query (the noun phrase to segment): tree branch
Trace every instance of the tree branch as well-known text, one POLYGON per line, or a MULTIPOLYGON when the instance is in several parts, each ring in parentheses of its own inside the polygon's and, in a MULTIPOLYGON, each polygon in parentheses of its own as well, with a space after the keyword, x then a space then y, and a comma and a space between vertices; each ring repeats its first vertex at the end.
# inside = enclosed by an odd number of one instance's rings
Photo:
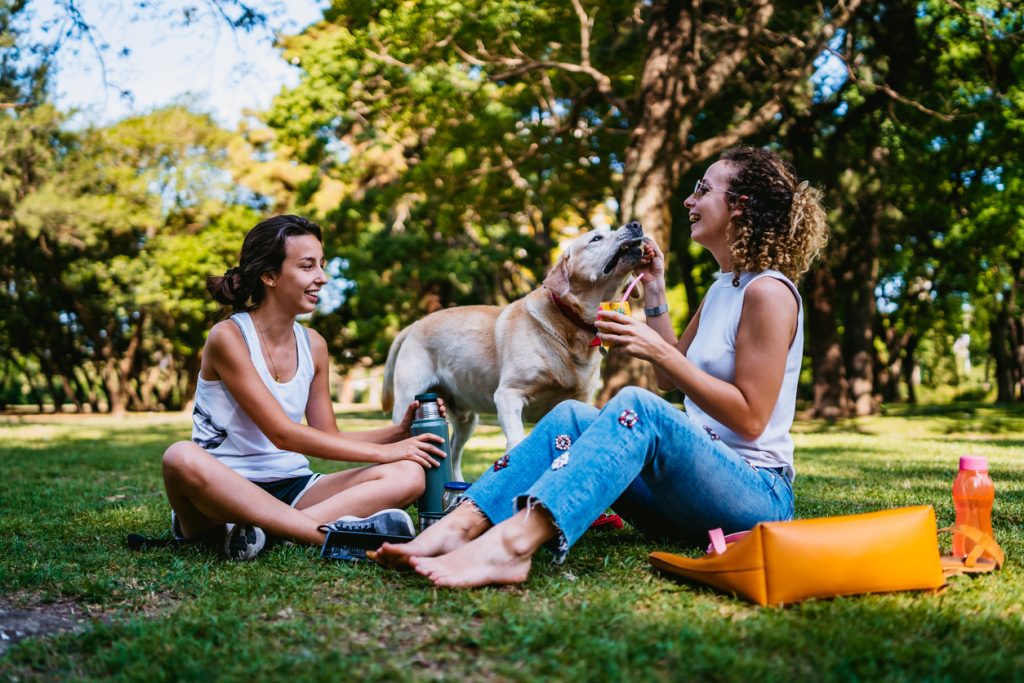
POLYGON ((722 150, 734 145, 746 137, 755 133, 778 113, 781 111, 781 95, 776 93, 769 101, 765 102, 757 112, 729 130, 717 136, 702 141, 686 150, 682 155, 690 164, 697 163, 701 160, 709 158, 722 150))
POLYGON ((947 114, 933 110, 914 100, 902 95, 885 83, 877 84, 858 78, 855 72, 844 55, 828 48, 827 52, 841 60, 846 69, 849 79, 865 90, 872 92, 882 92, 894 101, 910 106, 924 114, 934 117, 947 122, 951 122, 959 117, 958 113, 947 114))
POLYGON ((720 52, 714 62, 704 70, 699 89, 701 95, 695 102, 695 108, 700 109, 711 99, 718 95, 728 78, 747 55, 752 41, 765 27, 774 12, 774 6, 766 0, 757 0, 744 25, 738 29, 737 34, 739 39, 732 50, 720 52))
POLYGON ((531 57, 519 48, 515 43, 510 44, 514 56, 506 56, 493 54, 478 40, 476 44, 478 56, 473 55, 456 45, 455 50, 460 57, 472 65, 480 66, 499 65, 508 70, 491 75, 491 79, 497 81, 504 80, 539 70, 552 69, 589 76, 594 82, 599 93, 612 105, 623 111, 628 111, 625 101, 616 95, 612 81, 609 76, 593 66, 590 60, 590 44, 593 18, 587 16, 579 0, 572 0, 580 23, 581 47, 581 63, 576 63, 552 60, 541 60, 531 57))

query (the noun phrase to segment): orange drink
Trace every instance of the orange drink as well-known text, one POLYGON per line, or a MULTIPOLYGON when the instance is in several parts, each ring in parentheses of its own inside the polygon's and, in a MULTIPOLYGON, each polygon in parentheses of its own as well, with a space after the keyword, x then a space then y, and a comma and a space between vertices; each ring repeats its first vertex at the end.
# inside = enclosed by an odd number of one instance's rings
MULTIPOLYGON (((599 303, 599 310, 604 311, 613 311, 627 316, 631 315, 631 309, 628 301, 608 301, 599 303)), ((602 345, 604 348, 608 348, 612 346, 612 342, 606 342, 602 339, 602 345)))

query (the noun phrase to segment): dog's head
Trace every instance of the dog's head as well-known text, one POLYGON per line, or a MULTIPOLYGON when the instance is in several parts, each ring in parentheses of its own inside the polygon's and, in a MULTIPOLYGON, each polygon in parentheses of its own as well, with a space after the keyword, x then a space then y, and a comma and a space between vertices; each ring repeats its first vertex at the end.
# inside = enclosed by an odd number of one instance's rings
POLYGON ((576 298, 580 303, 607 300, 611 299, 626 277, 643 255, 643 230, 639 223, 631 222, 614 230, 603 228, 588 232, 572 240, 563 251, 559 260, 546 277, 544 283, 546 288, 560 298, 576 298))

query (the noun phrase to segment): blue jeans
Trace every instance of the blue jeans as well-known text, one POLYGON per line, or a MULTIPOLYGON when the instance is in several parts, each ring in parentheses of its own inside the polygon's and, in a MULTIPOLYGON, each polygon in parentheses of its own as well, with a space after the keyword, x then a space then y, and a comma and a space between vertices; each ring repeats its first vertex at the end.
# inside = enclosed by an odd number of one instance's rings
POLYGON ((649 391, 627 386, 601 410, 576 401, 564 401, 543 418, 523 441, 499 459, 466 493, 494 525, 503 522, 525 507, 539 504, 549 512, 559 532, 551 546, 559 562, 602 512, 610 507, 647 536, 690 544, 706 543, 708 530, 721 527, 726 534, 751 528, 759 522, 791 519, 793 514, 792 485, 780 469, 754 467, 678 409, 649 391))

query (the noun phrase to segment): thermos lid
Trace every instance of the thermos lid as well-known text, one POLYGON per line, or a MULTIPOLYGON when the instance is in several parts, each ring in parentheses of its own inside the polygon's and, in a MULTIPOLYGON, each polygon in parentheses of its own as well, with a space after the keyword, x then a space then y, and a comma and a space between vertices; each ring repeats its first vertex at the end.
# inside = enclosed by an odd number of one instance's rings
POLYGON ((415 396, 415 400, 421 403, 430 402, 436 402, 439 398, 437 393, 430 392, 432 393, 426 393, 420 394, 415 396))
POLYGON ((984 471, 988 471, 987 458, 982 456, 961 456, 959 463, 959 470, 984 471))
POLYGON ((472 485, 468 482, 460 481, 450 481, 446 482, 444 488, 450 490, 463 491, 467 490, 472 485))

